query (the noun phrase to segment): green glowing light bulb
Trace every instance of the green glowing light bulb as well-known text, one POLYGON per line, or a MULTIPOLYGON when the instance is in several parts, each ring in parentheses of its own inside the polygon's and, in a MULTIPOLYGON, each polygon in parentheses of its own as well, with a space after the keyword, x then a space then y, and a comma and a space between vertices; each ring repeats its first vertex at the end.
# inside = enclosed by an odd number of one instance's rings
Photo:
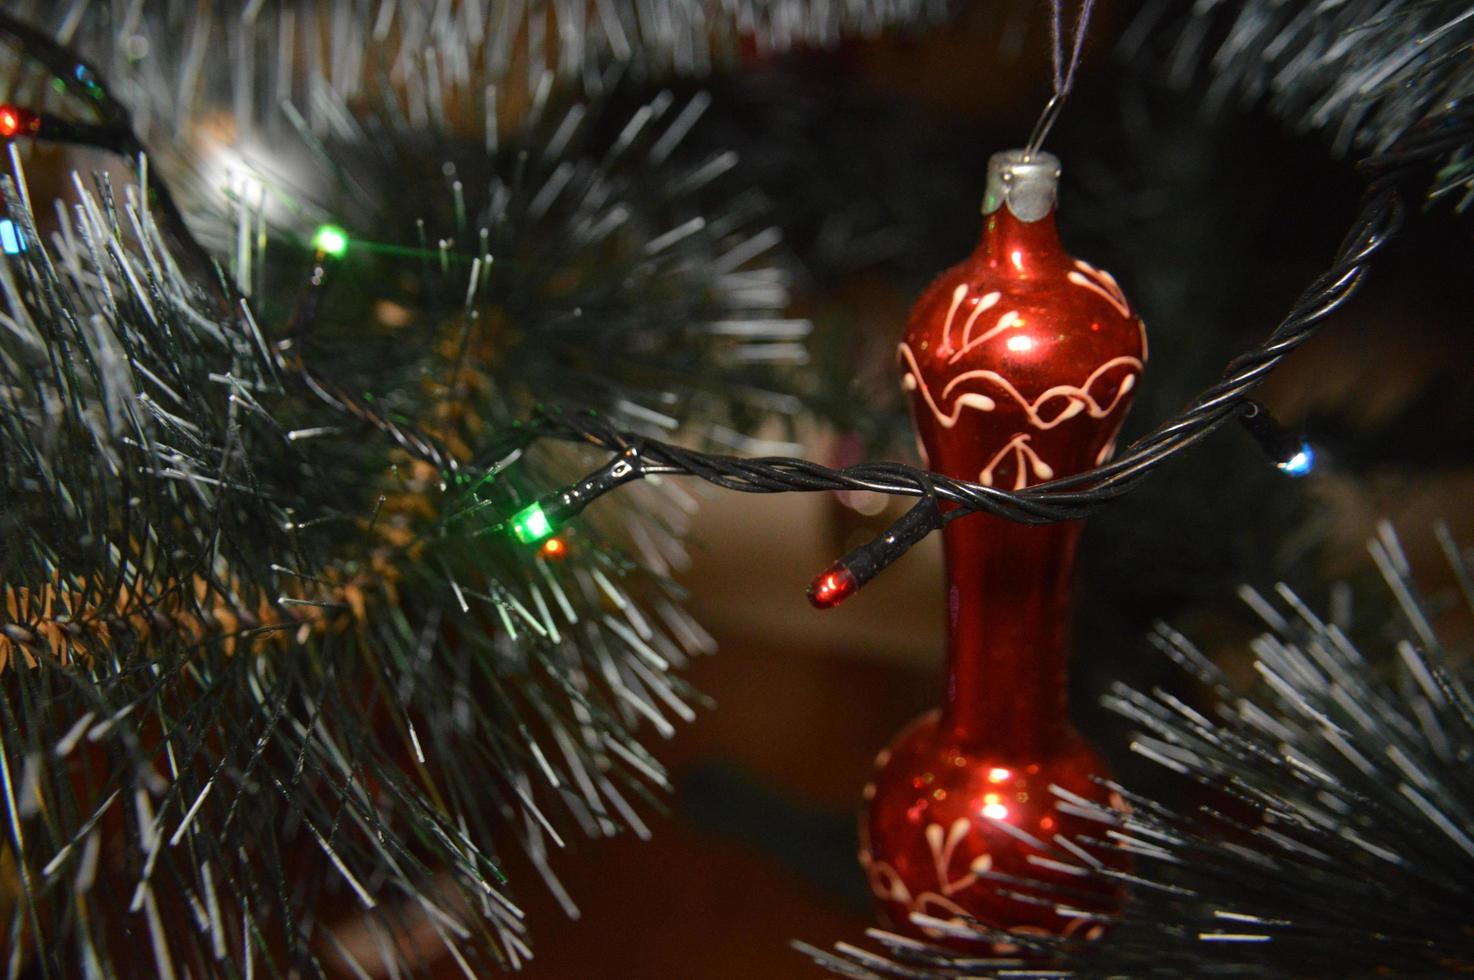
POLYGON ((312 240, 314 248, 334 258, 341 258, 348 248, 349 238, 345 230, 338 226, 329 224, 320 226, 316 231, 312 240))
POLYGON ((522 544, 533 544, 551 535, 554 529, 543 508, 539 503, 533 503, 513 516, 510 523, 514 535, 522 544))

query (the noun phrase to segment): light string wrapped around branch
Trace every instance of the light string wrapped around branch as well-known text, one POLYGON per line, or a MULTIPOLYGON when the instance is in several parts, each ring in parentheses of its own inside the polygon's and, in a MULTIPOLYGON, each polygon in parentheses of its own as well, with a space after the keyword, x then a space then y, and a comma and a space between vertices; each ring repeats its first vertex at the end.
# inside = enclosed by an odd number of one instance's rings
MULTIPOLYGON (((989 513, 1022 523, 1041 524, 1081 519, 1132 490, 1158 468, 1234 419, 1245 419, 1247 427, 1283 471, 1299 476, 1310 460, 1278 452, 1285 430, 1248 397, 1285 357, 1312 337, 1330 315, 1351 300, 1375 258, 1402 225, 1403 209, 1397 186, 1474 140, 1474 107, 1458 105, 1432 123, 1423 124, 1387 152, 1363 161, 1360 168, 1371 177, 1360 207, 1329 268, 1305 289, 1295 304, 1264 341, 1229 362, 1218 382, 1203 390, 1186 408, 1131 444, 1112 461, 1079 474, 1012 491, 948 477, 913 466, 891 462, 865 463, 837 469, 790 457, 741 458, 710 453, 622 433, 605 421, 588 415, 545 413, 531 421, 529 435, 585 442, 613 451, 638 450, 637 471, 644 475, 687 475, 726 489, 749 493, 861 491, 932 498, 938 511, 931 530, 973 513, 989 513)), ((864 561, 882 560, 871 576, 914 544, 895 525, 864 549, 864 561)), ((579 496, 578 510, 597 497, 586 494, 579 496)), ((822 589, 822 575, 813 588, 822 589)), ((900 523, 915 521, 909 514, 900 523)))

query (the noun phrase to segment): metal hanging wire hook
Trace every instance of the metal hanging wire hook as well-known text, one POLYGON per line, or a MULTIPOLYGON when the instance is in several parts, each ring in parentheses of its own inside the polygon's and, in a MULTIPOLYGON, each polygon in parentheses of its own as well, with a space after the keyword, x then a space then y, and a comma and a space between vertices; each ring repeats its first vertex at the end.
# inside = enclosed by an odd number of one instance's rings
POLYGON ((1056 92, 1046 103, 1032 130, 1026 145, 1023 158, 1025 162, 1032 160, 1034 156, 1040 149, 1044 140, 1060 114, 1064 103, 1064 97, 1062 93, 1056 92))
POLYGON ((1082 0, 1071 33, 1069 61, 1065 65, 1062 36, 1063 0, 1052 0, 1051 24, 1051 58, 1053 73, 1053 94, 1046 103, 1032 130, 1024 152, 1024 161, 1031 160, 1038 151, 1058 117, 1073 85, 1082 54, 1083 45, 1095 0, 1082 0))

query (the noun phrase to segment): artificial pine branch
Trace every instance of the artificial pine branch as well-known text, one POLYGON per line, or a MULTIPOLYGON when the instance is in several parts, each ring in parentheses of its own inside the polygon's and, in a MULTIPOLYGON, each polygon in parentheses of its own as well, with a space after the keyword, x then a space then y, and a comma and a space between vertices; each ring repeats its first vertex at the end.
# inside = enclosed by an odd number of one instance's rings
POLYGON ((835 47, 842 39, 940 23, 950 15, 954 0, 605 0, 576 4, 550 0, 475 1, 327 0, 307 4, 281 0, 202 8, 191 0, 162 0, 126 8, 101 0, 12 0, 7 9, 90 57, 139 115, 139 133, 155 148, 196 128, 224 122, 244 136, 279 125, 281 103, 292 102, 313 132, 322 133, 343 125, 342 106, 383 101, 385 89, 394 89, 396 109, 418 128, 446 128, 458 120, 480 125, 483 111, 515 112, 552 79, 596 97, 605 93, 610 66, 646 79, 698 78, 797 49, 835 47), (490 84, 498 101, 488 108, 481 101, 490 84), (229 120, 211 117, 223 109, 229 120))
MULTIPOLYGON (((1263 103, 1295 130, 1328 132, 1337 154, 1372 154, 1384 152, 1416 128, 1460 107, 1474 89, 1474 59, 1468 54, 1474 39, 1474 12, 1464 0, 1353 0, 1292 5, 1271 0, 1225 0, 1189 5, 1157 0, 1146 6, 1122 38, 1123 55, 1132 62, 1161 64, 1175 85, 1203 85, 1208 105, 1238 100, 1251 104, 1263 103)), ((1474 198, 1474 161, 1466 139, 1450 140, 1428 193, 1429 200, 1448 198, 1462 211, 1474 198)))
MULTIPOLYGON (((521 119, 477 135, 416 125, 390 100, 347 106, 329 134, 286 123, 275 149, 286 176, 257 171, 225 196, 189 185, 177 195, 187 227, 156 207, 170 168, 140 157, 139 185, 78 177, 51 221, 14 151, 4 201, 25 250, 0 260, 0 455, 5 503, 0 521, 0 680, 5 692, 0 748, 11 859, 3 881, 9 965, 42 973, 149 974, 400 968, 446 954, 471 974, 528 959, 529 929, 508 894, 495 849, 515 840, 572 913, 547 858, 570 834, 649 833, 638 810, 666 781, 640 739, 647 726, 667 736, 700 699, 670 672, 711 645, 662 571, 684 559, 679 542, 689 501, 676 488, 647 488, 640 501, 539 550, 512 540, 504 521, 577 465, 567 452, 536 449, 515 419, 549 398, 659 433, 696 418, 730 434, 790 400, 780 370, 801 357, 805 323, 785 318, 787 280, 759 199, 729 189, 730 154, 687 160, 677 151, 705 103, 660 95, 624 121, 548 90, 521 119), (338 261, 308 239, 319 216, 347 225, 350 245, 338 261), (222 265, 201 277, 188 257, 203 240, 222 265)), ((55 49, 27 64, 16 93, 56 70, 55 49)), ((89 95, 113 99, 105 71, 88 67, 89 95)), ((164 158, 208 171, 208 160, 175 146, 164 158)), ((131 105, 122 119, 158 118, 163 102, 131 105)), ((77 112, 71 95, 50 109, 77 112)))

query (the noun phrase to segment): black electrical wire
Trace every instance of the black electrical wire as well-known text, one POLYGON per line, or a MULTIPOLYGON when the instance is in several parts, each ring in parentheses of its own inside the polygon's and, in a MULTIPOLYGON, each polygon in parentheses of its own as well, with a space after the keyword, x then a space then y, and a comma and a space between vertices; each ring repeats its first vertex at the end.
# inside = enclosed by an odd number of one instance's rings
MULTIPOLYGON (((1369 181, 1357 213, 1328 270, 1314 280, 1264 341, 1230 361, 1219 380, 1204 390, 1180 412, 1131 444, 1115 460, 1089 470, 1010 492, 895 462, 870 462, 837 469, 794 457, 745 458, 705 452, 625 432, 597 414, 541 409, 515 436, 523 446, 545 438, 592 444, 631 459, 636 476, 689 475, 728 490, 749 493, 860 491, 931 498, 939 509, 935 527, 974 513, 988 513, 1024 524, 1043 524, 1082 519, 1132 490, 1160 466, 1242 415, 1259 410, 1247 398, 1285 357, 1311 338, 1331 314, 1355 295, 1373 260, 1400 228, 1405 212, 1397 188, 1445 155, 1474 143, 1474 106, 1454 102, 1444 114, 1419 125, 1385 151, 1359 164, 1369 181)), ((142 152, 127 113, 88 66, 58 43, 0 11, 0 32, 11 36, 98 110, 111 141, 95 142, 131 156, 142 152)), ((400 425, 313 375, 299 360, 278 354, 281 367, 324 402, 381 430, 413 454, 447 472, 457 463, 428 437, 400 425)), ((155 177, 153 183, 167 220, 195 257, 208 261, 208 254, 190 234, 165 185, 155 177)), ((564 519, 627 480, 604 481, 591 492, 573 493, 578 483, 543 498, 552 505, 561 497, 578 501, 561 509, 564 519)), ((226 292, 230 307, 239 307, 238 297, 226 292)), ((884 563, 905 552, 894 548, 884 563)), ((216 276, 222 290, 231 287, 216 276)))
POLYGON ((957 479, 896 462, 867 463, 836 469, 802 459, 786 457, 743 458, 700 451, 623 432, 599 416, 544 410, 529 426, 539 436, 590 443, 615 452, 636 447, 644 474, 687 474, 729 490, 756 493, 862 490, 909 496, 931 495, 953 506, 943 514, 946 521, 982 511, 1023 523, 1038 524, 1080 519, 1131 490, 1161 464, 1200 441, 1248 409, 1247 396, 1282 359, 1312 336, 1327 316, 1350 299, 1371 261, 1401 223, 1401 207, 1395 191, 1384 182, 1370 191, 1330 271, 1311 284, 1289 314, 1264 343, 1231 362, 1221 380, 1205 390, 1181 412, 1135 442, 1109 464, 1013 492, 957 479))
MULTIPOLYGON (((743 458, 704 452, 623 432, 599 416, 543 410, 529 423, 530 436, 589 443, 614 451, 634 449, 643 475, 689 475, 729 490, 751 493, 866 491, 934 499, 940 512, 935 527, 974 513, 987 513, 1025 524, 1043 524, 1082 519, 1132 490, 1168 460, 1200 442, 1228 422, 1263 412, 1248 397, 1286 356, 1310 339, 1330 316, 1356 293, 1373 261, 1403 224, 1404 208, 1397 188, 1446 154, 1474 142, 1474 107, 1455 104, 1443 115, 1421 125, 1385 152, 1362 161, 1359 169, 1370 177, 1360 207, 1330 266, 1305 289, 1288 313, 1262 343, 1231 360, 1218 381, 1204 390, 1180 412, 1137 440, 1112 461, 1086 471, 1011 492, 897 463, 865 463, 837 469, 792 457, 743 458)), ((886 564, 911 545, 892 528, 866 547, 887 551, 886 564)))

